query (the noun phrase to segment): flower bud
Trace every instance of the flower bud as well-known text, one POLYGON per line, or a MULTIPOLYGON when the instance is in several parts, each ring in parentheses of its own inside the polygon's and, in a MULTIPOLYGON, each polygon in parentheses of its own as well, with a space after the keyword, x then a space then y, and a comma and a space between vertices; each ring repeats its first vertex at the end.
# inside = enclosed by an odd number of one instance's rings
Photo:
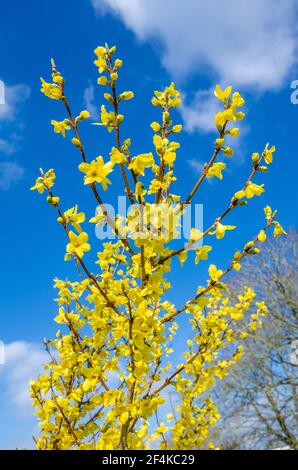
POLYGON ((112 72, 110 75, 112 82, 115 82, 118 78, 118 74, 116 72, 112 72))
POLYGON ((150 125, 154 132, 160 132, 161 128, 160 124, 156 122, 152 122, 151 125, 150 125))
POLYGON ((98 78, 97 83, 100 85, 104 86, 108 84, 108 80, 106 76, 102 76, 98 78))
POLYGON ((90 115, 89 111, 85 110, 83 111, 82 111, 78 117, 76 119, 77 122, 79 122, 85 119, 87 119, 91 116, 90 115))
POLYGON ((182 125, 176 125, 172 127, 172 131, 173 133, 177 133, 181 132, 182 128, 182 125))
POLYGON ((255 242, 251 241, 249 242, 245 245, 244 250, 245 252, 249 252, 254 245, 254 243, 255 242))
POLYGON ((114 100, 112 96, 108 93, 104 93, 104 97, 110 104, 114 104, 114 100))
POLYGON ((115 66, 118 70, 121 66, 122 68, 123 61, 119 59, 116 59, 115 64, 115 66))
POLYGON ((131 91, 126 91, 124 92, 118 97, 119 101, 122 100, 129 100, 133 98, 134 98, 134 93, 131 91))
POLYGON ((229 130, 229 134, 233 137, 239 136, 239 128, 233 128, 229 130))
POLYGON ((72 140, 73 146, 74 144, 77 148, 81 149, 82 147, 82 145, 79 139, 77 138, 73 138, 72 140))

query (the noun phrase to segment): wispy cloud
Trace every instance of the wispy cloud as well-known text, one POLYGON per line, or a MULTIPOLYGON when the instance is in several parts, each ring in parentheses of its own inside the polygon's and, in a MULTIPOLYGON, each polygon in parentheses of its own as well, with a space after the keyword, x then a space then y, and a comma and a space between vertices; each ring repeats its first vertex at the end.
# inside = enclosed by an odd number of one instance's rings
MULTIPOLYGON (((2 86, 1 88, 2 92, 0 106, 0 153, 4 154, 6 157, 14 154, 19 150, 22 137, 20 133, 20 128, 23 128, 22 123, 18 122, 18 116, 22 105, 28 98, 30 94, 30 88, 24 84, 18 84, 9 86, 5 86, 4 82, 1 82, 2 86)), ((24 174, 24 169, 17 161, 0 161, 0 189, 5 190, 10 189, 13 184, 21 180, 24 174)))
POLYGON ((25 101, 26 101, 30 94, 30 89, 27 85, 23 84, 19 84, 15 85, 9 86, 6 85, 4 89, 4 94, 5 100, 4 104, 0 104, 0 121, 10 122, 15 119, 21 105, 25 101))
POLYGON ((92 118, 98 120, 99 111, 97 107, 94 103, 95 95, 95 89, 92 83, 90 82, 84 91, 84 101, 86 108, 89 112, 92 118))
POLYGON ((8 155, 15 153, 15 146, 13 143, 13 142, 3 139, 0 138, 0 152, 2 152, 8 155))
MULTIPOLYGON (((197 177, 202 174, 202 173, 204 169, 204 162, 200 160, 193 158, 193 159, 186 160, 188 164, 193 171, 194 173, 197 177)), ((211 185, 214 184, 214 178, 206 178, 206 182, 211 185)))
POLYGON ((190 104, 187 103, 185 95, 184 95, 182 103, 181 110, 182 115, 185 125, 185 129, 190 132, 193 132, 199 130, 205 132, 216 132, 216 127, 214 123, 214 114, 220 110, 220 104, 218 100, 214 98, 214 92, 213 88, 209 88, 211 89, 197 91, 192 99, 190 104))
MULTIPOLYGON (((5 190, 9 190, 13 184, 19 182, 22 178, 24 174, 24 169, 18 162, 14 161, 4 161, 0 163, 0 189, 5 190)), ((3 146, 10 145, 4 142, 3 146)), ((0 150, 2 144, 0 140, 0 150)))
POLYGON ((204 163, 199 160, 194 159, 191 159, 187 160, 187 162, 192 169, 193 169, 195 173, 201 173, 203 171, 204 167, 204 163))

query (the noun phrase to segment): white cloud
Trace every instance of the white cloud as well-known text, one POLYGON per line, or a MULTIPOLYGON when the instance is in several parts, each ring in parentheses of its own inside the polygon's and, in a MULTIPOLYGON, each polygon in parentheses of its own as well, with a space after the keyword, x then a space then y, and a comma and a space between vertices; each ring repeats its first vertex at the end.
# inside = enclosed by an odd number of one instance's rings
MULTIPOLYGON (((24 168, 18 163, 14 161, 4 161, 0 163, 0 189, 5 190, 10 189, 12 185, 20 181, 24 174, 24 168)), ((8 142, 4 142, 0 140, 0 151, 2 146, 6 147, 10 145, 8 142)))
POLYGON ((97 107, 94 103, 95 93, 95 89, 91 82, 88 86, 84 91, 84 101, 86 108, 89 112, 92 118, 98 120, 99 112, 98 108, 97 107))
MULTIPOLYGON (((22 125, 17 119, 20 107, 25 100, 29 97, 30 89, 26 84, 18 84, 10 86, 5 85, 4 82, 0 81, 1 88, 0 107, 0 130, 2 137, 0 134, 0 153, 7 155, 11 155, 17 152, 19 148, 19 144, 22 137, 19 132, 22 125), (11 134, 10 129, 13 124, 13 131, 11 134)), ((15 183, 22 179, 24 172, 23 167, 18 163, 14 161, 0 161, 0 189, 7 190, 15 183)))
POLYGON ((1 388, 5 396, 4 400, 8 400, 15 405, 22 408, 26 408, 31 407, 31 403, 28 391, 30 387, 28 383, 30 379, 34 379, 42 369, 42 365, 48 360, 47 354, 39 345, 23 341, 19 341, 5 345, 5 364, 0 366, 0 382, 2 386, 1 388))
POLYGON ((41 346, 37 344, 24 341, 17 341, 5 345, 5 349, 0 341, 0 411, 1 415, 0 430, 0 449, 34 449, 34 443, 31 435, 38 436, 39 430, 29 394, 29 380, 36 378, 39 373, 42 372, 42 365, 48 360, 48 356, 41 346))
POLYGON ((213 88, 211 88, 207 90, 200 90, 196 92, 190 104, 186 104, 185 99, 183 99, 182 104, 180 109, 182 114, 183 119, 185 123, 185 129, 190 132, 198 130, 202 130, 204 132, 208 132, 217 131, 214 122, 214 114, 220 110, 220 103, 214 96, 213 88))
MULTIPOLYGON (((196 173, 201 173, 203 171, 204 167, 204 163, 199 160, 194 159, 190 159, 186 161, 194 171, 196 173)), ((209 179, 208 181, 210 181, 209 179)))
POLYGON ((15 153, 19 150, 19 145, 22 139, 22 137, 18 132, 14 132, 6 136, 3 140, 0 136, 0 152, 1 152, 7 155, 11 155, 15 153))
POLYGON ((164 64, 174 76, 185 76, 192 72, 198 72, 207 67, 224 82, 228 81, 240 85, 256 86, 261 89, 274 88, 281 85, 295 62, 295 56, 297 35, 296 26, 296 2, 292 0, 249 0, 227 0, 223 3, 219 0, 165 0, 161 1, 157 0, 93 0, 94 7, 100 11, 101 6, 106 5, 123 20, 128 27, 142 40, 149 40, 155 37, 161 40, 164 46, 162 58, 164 64))
MULTIPOLYGON (((158 41, 162 44, 161 61, 174 78, 181 81, 198 73, 209 77, 212 87, 217 81, 224 86, 231 83, 235 86, 248 88, 252 91, 260 92, 277 89, 285 84, 293 67, 297 64, 297 2, 293 0, 227 0, 223 2, 219 0, 162 0, 91 0, 98 13, 103 14, 110 11, 117 15, 136 35, 141 41, 158 41)), ((209 130, 209 116, 212 106, 208 99, 202 103, 202 112, 206 111, 206 116, 184 109, 184 118, 189 129, 209 130)), ((200 101, 204 96, 200 95, 195 98, 200 101)))
POLYGON ((0 152, 4 153, 8 155, 10 155, 14 153, 15 151, 15 145, 7 140, 3 139, 0 138, 0 152))
POLYGON ((0 121, 13 121, 15 118, 21 104, 28 98, 30 93, 30 89, 27 85, 23 84, 18 84, 10 86, 5 86, 4 91, 4 104, 0 104, 0 121))

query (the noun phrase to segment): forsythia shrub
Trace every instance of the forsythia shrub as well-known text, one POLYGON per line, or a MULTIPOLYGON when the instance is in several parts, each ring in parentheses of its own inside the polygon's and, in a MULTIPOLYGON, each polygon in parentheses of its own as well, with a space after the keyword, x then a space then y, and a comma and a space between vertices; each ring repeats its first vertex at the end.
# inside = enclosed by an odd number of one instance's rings
POLYGON ((74 260, 78 271, 78 279, 74 281, 56 279, 58 314, 55 320, 61 327, 54 340, 44 342, 50 357, 44 374, 31 383, 31 392, 41 431, 36 441, 37 449, 194 449, 204 446, 210 426, 215 424, 219 417, 216 406, 211 399, 211 390, 215 381, 226 375, 230 366, 240 359, 242 352, 239 340, 250 333, 240 329, 239 324, 244 315, 252 315, 249 328, 256 329, 266 312, 265 304, 254 300, 255 295, 251 288, 239 293, 237 303, 230 301, 223 279, 231 270, 239 270, 244 256, 259 253, 259 245, 266 240, 266 232, 273 225, 275 237, 285 233, 270 207, 266 206, 264 227, 236 253, 228 266, 222 270, 211 264, 206 286, 199 286, 192 299, 177 309, 164 295, 171 287, 167 279, 173 259, 178 257, 182 263, 195 252, 195 264, 207 260, 212 246, 204 244, 190 251, 196 242, 214 236, 221 240, 234 227, 223 223, 227 215, 250 199, 263 193, 264 187, 254 182, 256 174, 267 171, 275 148, 267 145, 262 153, 252 154, 252 168, 247 180, 233 196, 222 214, 203 232, 192 228, 189 242, 174 250, 171 244, 186 206, 190 204, 205 178, 221 178, 227 164, 217 160, 221 155, 232 156, 233 150, 224 142, 227 135, 236 137, 240 132, 234 123, 243 118, 243 98, 229 86, 223 91, 217 84, 214 95, 222 102, 222 110, 214 116, 218 134, 211 159, 205 165, 201 175, 185 200, 171 192, 171 184, 176 181, 174 166, 179 145, 174 139, 183 127, 171 121, 171 111, 180 104, 179 94, 173 83, 163 91, 156 91, 151 103, 160 110, 160 122, 152 122, 154 152, 131 156, 129 139, 121 140, 120 129, 124 116, 119 112, 120 102, 134 98, 131 90, 117 94, 116 85, 122 61, 114 58, 116 47, 103 46, 95 49, 96 63, 99 73, 98 84, 110 89, 104 95, 108 106, 101 106, 101 125, 116 136, 109 157, 88 160, 79 129, 81 122, 91 116, 84 110, 75 118, 67 100, 63 78, 52 60, 52 83, 42 80, 41 92, 49 98, 60 101, 66 112, 64 121, 52 121, 54 132, 72 136, 72 143, 77 148, 81 161, 78 167, 98 206, 96 216, 88 221, 92 224, 107 224, 117 239, 102 244, 100 252, 95 251, 97 272, 87 264, 85 253, 91 250, 86 229, 86 215, 75 206, 65 211, 53 189, 55 178, 55 170, 41 171, 33 189, 47 194, 47 201, 55 210, 67 240, 65 260, 74 260), (127 218, 111 216, 102 200, 102 192, 108 189, 113 171, 121 171, 126 195, 131 204, 138 204, 139 209, 130 212, 127 218), (175 342, 178 326, 176 319, 187 314, 192 332, 185 346, 184 359, 178 365, 175 342), (165 231, 158 207, 167 207, 171 222, 165 231))

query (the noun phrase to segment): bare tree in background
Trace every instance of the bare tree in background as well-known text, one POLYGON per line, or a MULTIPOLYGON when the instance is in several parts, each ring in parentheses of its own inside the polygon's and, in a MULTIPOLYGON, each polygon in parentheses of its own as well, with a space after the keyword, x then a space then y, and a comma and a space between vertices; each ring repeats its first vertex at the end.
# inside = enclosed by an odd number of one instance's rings
POLYGON ((298 232, 292 231, 283 239, 269 241, 263 248, 260 256, 250 258, 243 268, 240 278, 232 281, 230 285, 232 290, 239 289, 239 284, 253 287, 259 299, 266 302, 269 312, 262 328, 262 332, 252 336, 246 343, 244 357, 233 369, 217 391, 217 396, 222 417, 217 433, 217 440, 220 447, 224 449, 266 449, 283 448, 298 449, 298 261, 297 257, 298 247, 298 232))

